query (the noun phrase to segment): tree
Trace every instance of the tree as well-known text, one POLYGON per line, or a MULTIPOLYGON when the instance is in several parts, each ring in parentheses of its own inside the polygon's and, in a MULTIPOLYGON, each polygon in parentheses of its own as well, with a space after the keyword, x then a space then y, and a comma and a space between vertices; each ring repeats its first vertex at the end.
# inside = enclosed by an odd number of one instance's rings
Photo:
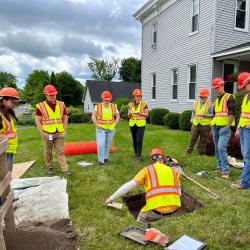
POLYGON ((136 58, 131 57, 129 58, 123 59, 121 62, 121 66, 119 70, 120 76, 121 77, 123 81, 131 82, 135 82, 140 83, 141 81, 141 60, 136 58))
POLYGON ((6 87, 6 86, 10 87, 17 88, 16 81, 17 83, 16 77, 13 75, 9 73, 5 72, 0 72, 0 88, 6 87))
POLYGON ((29 103, 34 104, 41 102, 43 99, 43 90, 44 86, 48 84, 50 79, 50 77, 47 71, 41 70, 35 70, 30 74, 28 75, 24 89, 24 99, 29 102, 29 103))
POLYGON ((87 63, 89 68, 92 73, 92 78, 96 80, 102 80, 111 81, 115 76, 118 71, 118 69, 119 59, 116 59, 112 57, 112 61, 111 62, 107 60, 101 59, 103 60, 94 59, 96 58, 91 57, 91 62, 87 63))
POLYGON ((66 106, 70 106, 71 105, 73 106, 82 105, 82 101, 84 88, 80 82, 74 79, 72 75, 65 71, 55 74, 56 82, 57 83, 58 99, 61 100, 65 102, 66 106))

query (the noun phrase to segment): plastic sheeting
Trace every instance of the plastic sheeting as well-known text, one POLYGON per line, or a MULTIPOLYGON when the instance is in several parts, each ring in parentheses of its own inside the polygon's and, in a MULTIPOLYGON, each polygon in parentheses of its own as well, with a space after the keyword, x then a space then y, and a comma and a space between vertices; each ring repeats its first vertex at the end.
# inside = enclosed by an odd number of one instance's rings
POLYGON ((42 177, 40 178, 33 178, 13 180, 11 184, 14 191, 15 199, 14 203, 13 203, 15 214, 16 223, 25 222, 27 221, 32 222, 44 222, 54 220, 58 220, 65 219, 69 218, 68 203, 68 194, 66 193, 67 181, 66 179, 62 179, 59 177, 42 177))

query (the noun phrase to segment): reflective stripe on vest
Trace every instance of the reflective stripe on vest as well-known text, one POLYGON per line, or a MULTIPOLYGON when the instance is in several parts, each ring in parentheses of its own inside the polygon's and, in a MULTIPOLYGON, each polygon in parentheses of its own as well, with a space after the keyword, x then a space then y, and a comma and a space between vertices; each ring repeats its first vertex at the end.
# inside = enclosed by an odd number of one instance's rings
POLYGON ((116 110, 115 106, 112 102, 111 104, 110 102, 112 114, 112 118, 111 120, 107 120, 103 119, 103 104, 98 104, 97 107, 98 118, 97 119, 98 124, 104 124, 102 125, 109 124, 113 124, 115 121, 114 116, 115 118, 116 110))
POLYGON ((208 100, 206 102, 200 110, 200 107, 201 101, 199 100, 197 101, 195 101, 194 106, 195 115, 193 121, 193 125, 197 126, 198 124, 205 125, 210 125, 212 119, 208 117, 199 117, 199 115, 207 114, 209 113, 210 103, 208 100))
POLYGON ((12 139, 16 138, 17 135, 16 134, 14 131, 14 127, 13 129, 11 122, 3 115, 1 115, 6 128, 5 131, 1 132, 0 134, 4 134, 6 136, 4 137, 8 139, 12 139))
POLYGON ((250 101, 248 99, 248 95, 250 94, 246 94, 243 99, 241 109, 241 114, 239 122, 239 126, 242 127, 246 127, 250 122, 250 101))
MULTIPOLYGON (((133 120, 145 120, 147 119, 143 116, 137 114, 133 114, 135 115, 132 115, 130 119, 133 120)), ((145 102, 141 101, 139 105, 140 105, 140 109, 139 113, 143 113, 145 105, 145 102)), ((135 109, 134 103, 130 103, 130 111, 131 113, 134 107, 135 109)))

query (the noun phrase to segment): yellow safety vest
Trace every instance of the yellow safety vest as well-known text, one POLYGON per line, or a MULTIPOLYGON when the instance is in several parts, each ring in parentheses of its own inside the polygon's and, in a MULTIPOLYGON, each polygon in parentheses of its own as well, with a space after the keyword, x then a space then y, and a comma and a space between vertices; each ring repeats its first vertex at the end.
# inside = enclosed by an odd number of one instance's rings
POLYGON ((146 204, 141 210, 143 212, 147 212, 161 207, 172 206, 181 207, 180 194, 176 175, 173 169, 161 163, 157 163, 146 167, 147 177, 147 183, 144 187, 145 194, 146 204))
POLYGON ((200 110, 200 107, 201 101, 199 100, 194 102, 194 107, 195 115, 192 123, 193 123, 194 126, 197 126, 199 124, 204 126, 206 125, 210 125, 212 118, 205 117, 201 117, 197 116, 200 115, 209 114, 209 110, 211 106, 211 102, 207 100, 206 102, 200 110))
MULTIPOLYGON (((212 120, 211 125, 223 126, 227 126, 228 122, 228 117, 229 117, 228 113, 228 109, 227 102, 231 94, 225 93, 220 102, 219 104, 219 98, 216 99, 215 104, 215 115, 213 119, 212 120)), ((235 124, 235 119, 234 119, 231 125, 234 126, 235 124)))
POLYGON ((246 127, 246 125, 250 123, 250 100, 248 100, 248 95, 250 94, 246 94, 243 99, 241 110, 241 114, 239 122, 239 126, 242 127, 246 127))
POLYGON ((144 111, 144 109, 147 104, 147 102, 140 101, 140 102, 136 109, 134 103, 130 103, 129 109, 132 114, 132 115, 129 121, 129 126, 132 127, 135 125, 138 125, 136 126, 141 127, 146 126, 146 117, 139 115, 139 113, 143 113, 144 111))
POLYGON ((51 133, 60 132, 58 133, 64 132, 63 118, 64 110, 64 103, 60 101, 56 101, 55 112, 53 111, 47 103, 48 102, 44 101, 40 103, 35 106, 41 111, 42 115, 42 125, 43 131, 48 132, 46 133, 51 133))
POLYGON ((100 126, 100 127, 104 129, 113 130, 115 125, 115 118, 117 107, 115 104, 111 103, 109 104, 108 111, 105 108, 103 103, 96 105, 95 110, 96 110, 98 115, 97 116, 97 122, 100 126))
POLYGON ((8 139, 9 144, 6 153, 8 153, 12 154, 16 153, 16 151, 18 144, 17 132, 14 121, 11 116, 10 122, 3 114, 1 114, 2 120, 2 129, 0 130, 0 134, 5 136, 2 137, 8 139))

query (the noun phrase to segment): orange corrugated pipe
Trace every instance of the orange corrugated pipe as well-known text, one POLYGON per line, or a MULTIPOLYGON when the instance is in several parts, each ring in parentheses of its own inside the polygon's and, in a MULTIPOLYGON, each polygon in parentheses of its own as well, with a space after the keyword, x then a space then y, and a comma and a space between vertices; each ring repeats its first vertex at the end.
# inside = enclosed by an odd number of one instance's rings
MULTIPOLYGON (((71 155, 86 154, 90 154, 97 153, 97 146, 96 141, 88 141, 86 142, 65 142, 64 145, 64 151, 65 155, 71 155)), ((110 150, 110 152, 115 152, 116 150, 116 148, 115 147, 111 145, 110 150)))

